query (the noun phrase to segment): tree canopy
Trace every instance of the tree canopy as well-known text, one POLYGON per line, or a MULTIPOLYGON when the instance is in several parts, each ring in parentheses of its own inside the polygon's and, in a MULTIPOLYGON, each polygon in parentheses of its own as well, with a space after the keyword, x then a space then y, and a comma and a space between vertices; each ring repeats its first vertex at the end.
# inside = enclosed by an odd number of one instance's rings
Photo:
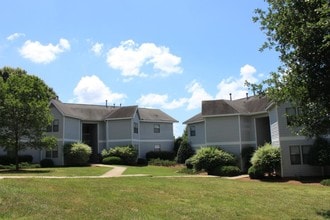
POLYGON ((0 147, 4 148, 7 152, 11 152, 15 155, 16 161, 16 169, 19 169, 18 164, 18 152, 29 147, 38 149, 52 147, 56 144, 56 139, 45 136, 46 127, 52 122, 52 116, 49 107, 49 102, 51 98, 54 98, 55 94, 52 89, 47 86, 43 81, 36 76, 29 75, 23 70, 18 68, 16 69, 6 67, 0 70, 0 121, 0 147))
MULTIPOLYGON (((330 126, 330 117, 329 113, 330 105, 330 67, 330 15, 329 0, 304 0, 300 1, 292 0, 282 0, 276 1, 266 0, 268 6, 268 10, 256 9, 256 15, 253 20, 260 23, 261 29, 267 35, 267 40, 260 50, 268 48, 279 52, 279 57, 282 63, 277 72, 272 73, 270 78, 263 82, 267 87, 264 92, 276 103, 290 102, 293 106, 298 107, 302 110, 292 123, 292 126, 301 128, 299 133, 308 136, 315 136, 326 134, 330 126)), ((250 88, 259 90, 261 85, 250 84, 250 88)))

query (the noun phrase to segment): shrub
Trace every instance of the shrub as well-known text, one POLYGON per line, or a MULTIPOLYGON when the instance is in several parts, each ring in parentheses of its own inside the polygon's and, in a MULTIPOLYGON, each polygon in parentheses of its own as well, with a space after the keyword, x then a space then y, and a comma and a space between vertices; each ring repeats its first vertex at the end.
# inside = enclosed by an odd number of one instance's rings
POLYGON ((175 161, 165 160, 163 160, 158 158, 156 159, 151 159, 148 163, 149 165, 162 166, 172 166, 176 165, 176 162, 175 161))
POLYGON ((54 163, 52 159, 49 159, 47 158, 40 161, 40 166, 43 167, 54 167, 54 163))
POLYGON ((235 156, 220 149, 216 147, 204 147, 200 149, 199 149, 196 154, 192 157, 192 162, 194 169, 198 171, 203 169, 204 170, 209 173, 217 167, 221 166, 225 166, 236 165, 236 161, 235 156))
POLYGON ((148 161, 152 159, 156 159, 158 158, 164 160, 174 160, 175 156, 175 153, 174 152, 166 151, 150 151, 146 153, 146 158, 148 161))
POLYGON ((67 165, 79 165, 79 166, 87 164, 92 151, 91 147, 85 144, 81 143, 75 143, 65 146, 64 154, 65 160, 67 165))
POLYGON ((14 159, 13 159, 6 155, 1 155, 0 158, 0 164, 3 165, 8 165, 13 164, 15 163, 14 159))
POLYGON ((115 165, 119 165, 123 164, 123 162, 121 158, 116 156, 111 156, 103 158, 102 163, 105 164, 115 165))
POLYGON ((136 164, 137 157, 138 153, 136 149, 131 145, 127 146, 118 146, 113 148, 107 149, 109 150, 104 149, 101 154, 102 154, 103 158, 113 156, 121 158, 123 164, 128 165, 132 165, 136 164))
POLYGON ((320 184, 321 184, 325 186, 330 186, 330 179, 325 179, 321 181, 320 184))
POLYGON ((148 165, 148 161, 146 159, 142 158, 138 158, 137 161, 137 165, 142 166, 147 166, 148 165))
POLYGON ((181 143, 177 153, 177 162, 182 164, 186 162, 185 161, 193 155, 194 155, 194 151, 190 144, 189 144, 187 140, 183 140, 181 143))
MULTIPOLYGON (((1 155, 0 158, 0 164, 2 165, 6 165, 15 164, 15 158, 7 156, 8 155, 1 155)), ((33 156, 31 155, 19 155, 18 157, 19 163, 24 163, 24 162, 28 163, 32 163, 33 159, 33 156)))
POLYGON ((209 173, 210 175, 223 176, 236 176, 241 174, 241 171, 239 167, 235 166, 219 166, 217 167, 209 173))
POLYGON ((33 156, 31 155, 19 155, 19 161, 20 163, 24 162, 28 163, 32 163, 33 159, 33 156))
POLYGON ((191 174, 196 174, 197 173, 194 169, 190 169, 186 167, 183 168, 176 172, 179 172, 177 173, 191 174))
POLYGON ((251 162, 250 161, 252 157, 255 150, 255 148, 253 147, 246 147, 244 148, 243 148, 241 153, 242 157, 242 160, 244 172, 247 172, 248 168, 252 166, 251 162))
POLYGON ((192 161, 193 163, 192 157, 190 158, 188 158, 185 162, 186 167, 189 169, 193 169, 193 165, 192 161))
POLYGON ((275 174, 280 171, 280 160, 281 162, 280 149, 277 147, 273 147, 273 146, 269 144, 265 144, 264 146, 257 149, 253 155, 251 159, 251 164, 257 169, 263 171, 263 173, 267 173, 270 175, 275 174))
POLYGON ((248 174, 251 179, 260 179, 264 178, 264 174, 263 170, 257 167, 251 166, 248 170, 248 174))

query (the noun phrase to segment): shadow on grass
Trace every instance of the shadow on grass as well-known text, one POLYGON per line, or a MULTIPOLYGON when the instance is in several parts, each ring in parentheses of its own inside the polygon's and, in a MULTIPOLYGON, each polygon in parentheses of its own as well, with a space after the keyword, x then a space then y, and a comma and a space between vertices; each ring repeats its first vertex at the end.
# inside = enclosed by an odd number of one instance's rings
POLYGON ((3 174, 36 174, 49 173, 54 171, 51 170, 46 170, 30 169, 21 169, 17 171, 18 170, 13 170, 10 169, 6 170, 0 170, 0 175, 3 174))
POLYGON ((321 211, 317 211, 316 214, 320 216, 321 216, 326 219, 330 219, 330 210, 319 210, 321 211))

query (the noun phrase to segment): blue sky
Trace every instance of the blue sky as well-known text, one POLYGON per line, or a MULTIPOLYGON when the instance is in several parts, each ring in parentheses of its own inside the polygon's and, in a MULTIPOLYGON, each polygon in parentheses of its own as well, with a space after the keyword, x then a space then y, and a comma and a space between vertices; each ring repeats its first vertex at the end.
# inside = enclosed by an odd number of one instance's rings
POLYGON ((105 104, 105 99, 111 104, 136 105, 161 109, 179 121, 175 126, 175 136, 181 136, 184 127, 181 123, 199 112, 202 100, 219 99, 229 99, 229 92, 236 98, 244 97, 248 90, 244 86, 244 81, 259 82, 267 77, 271 71, 275 71, 279 63, 278 56, 275 52, 267 50, 261 53, 259 49, 267 37, 260 31, 259 25, 252 22, 255 8, 266 8, 265 2, 261 0, 248 1, 244 0, 223 1, 215 0, 204 1, 198 0, 169 0, 165 1, 145 0, 123 0, 119 1, 105 0, 82 1, 74 0, 5 0, 0 3, 1 7, 0 20, 0 69, 4 66, 19 67, 39 77, 55 90, 62 102, 70 102, 92 104, 105 104))

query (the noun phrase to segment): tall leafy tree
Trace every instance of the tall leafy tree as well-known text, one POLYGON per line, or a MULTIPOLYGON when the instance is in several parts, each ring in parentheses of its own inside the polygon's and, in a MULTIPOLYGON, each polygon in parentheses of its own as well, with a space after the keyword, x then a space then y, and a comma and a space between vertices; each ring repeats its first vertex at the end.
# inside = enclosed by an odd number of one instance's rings
MULTIPOLYGON (((261 30, 267 35, 267 40, 261 50, 268 48, 279 52, 279 56, 282 64, 276 73, 272 73, 270 79, 263 82, 267 86, 265 93, 276 103, 289 102, 293 105, 300 108, 299 115, 295 117, 292 126, 301 128, 300 133, 307 136, 317 136, 327 133, 330 126, 330 117, 329 113, 330 105, 330 40, 330 15, 329 0, 279 0, 275 1, 271 0, 266 0, 268 6, 268 10, 256 9, 256 15, 253 19, 261 24, 261 30)), ((250 88, 261 88, 256 85, 250 85, 250 88)))
POLYGON ((45 135, 46 126, 52 122, 52 116, 49 107, 49 102, 51 98, 54 98, 55 94, 42 80, 35 76, 29 75, 23 70, 18 68, 16 69, 6 67, 0 70, 0 121, 0 147, 3 147, 7 151, 12 152, 15 157, 17 171, 19 167, 18 153, 27 148, 33 148, 37 149, 46 148, 53 148, 56 144, 56 139, 45 135))

